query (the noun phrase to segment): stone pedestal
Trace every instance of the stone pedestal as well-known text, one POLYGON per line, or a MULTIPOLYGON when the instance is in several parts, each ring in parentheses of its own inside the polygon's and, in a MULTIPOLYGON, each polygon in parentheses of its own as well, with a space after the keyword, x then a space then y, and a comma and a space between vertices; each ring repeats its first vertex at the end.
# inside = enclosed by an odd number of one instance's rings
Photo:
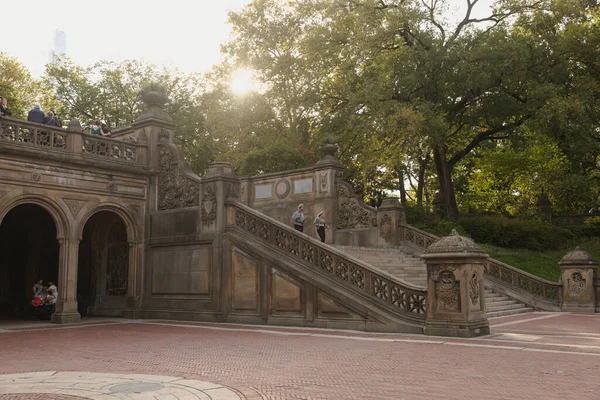
POLYGON ((430 335, 459 337, 471 337, 489 334, 489 325, 485 312, 485 293, 483 275, 483 265, 488 256, 485 252, 470 239, 459 235, 454 229, 451 235, 441 238, 430 246, 422 257, 426 260, 428 280, 427 285, 427 314, 424 334, 430 335))
POLYGON ((596 299, 594 287, 594 281, 597 277, 598 262, 587 252, 578 247, 563 257, 559 263, 561 269, 562 301, 561 310, 564 312, 589 313, 595 313, 596 299))
POLYGON ((385 198, 377 210, 377 215, 379 235, 379 244, 384 247, 396 246, 396 245, 400 244, 403 238, 401 234, 401 226, 405 225, 405 212, 403 207, 397 198, 385 198))

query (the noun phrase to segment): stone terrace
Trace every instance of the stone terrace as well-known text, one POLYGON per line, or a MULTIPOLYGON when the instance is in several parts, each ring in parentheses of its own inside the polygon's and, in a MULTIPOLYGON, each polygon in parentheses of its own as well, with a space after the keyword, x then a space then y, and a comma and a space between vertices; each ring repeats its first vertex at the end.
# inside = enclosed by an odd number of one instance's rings
POLYGON ((597 377, 600 364, 600 315, 533 313, 491 319, 492 335, 475 339, 454 339, 393 334, 375 334, 341 331, 147 320, 98 319, 86 320, 81 324, 59 326, 34 322, 0 323, 0 353, 3 357, 0 374, 48 372, 41 374, 0 377, 0 399, 68 398, 187 399, 466 399, 600 399, 600 382, 597 377), (38 397, 45 386, 51 394, 38 397), (39 362, 42 356, 50 357, 48 362, 39 362), (38 393, 19 396, 24 391, 38 393))

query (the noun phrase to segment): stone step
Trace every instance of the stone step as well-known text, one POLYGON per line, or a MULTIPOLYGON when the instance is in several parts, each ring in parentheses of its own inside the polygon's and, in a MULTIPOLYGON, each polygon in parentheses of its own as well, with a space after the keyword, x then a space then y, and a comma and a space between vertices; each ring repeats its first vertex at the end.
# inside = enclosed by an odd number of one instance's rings
POLYGON ((486 302, 499 302, 508 300, 512 300, 512 299, 506 296, 505 296, 499 295, 501 296, 490 297, 486 296, 486 302))
POLYGON ((512 304, 500 306, 495 306, 487 307, 487 312, 503 311, 519 309, 527 307, 523 304, 517 303, 513 304, 512 304))
POLYGON ((488 309, 492 307, 497 307, 511 305, 515 304, 519 304, 514 300, 510 299, 499 301, 488 301, 487 297, 486 300, 486 306, 488 309))
POLYGON ((493 312, 487 311, 486 315, 488 317, 486 318, 491 318, 504 316, 532 312, 534 311, 534 309, 529 307, 523 307, 525 308, 507 310, 501 311, 491 311, 493 312))

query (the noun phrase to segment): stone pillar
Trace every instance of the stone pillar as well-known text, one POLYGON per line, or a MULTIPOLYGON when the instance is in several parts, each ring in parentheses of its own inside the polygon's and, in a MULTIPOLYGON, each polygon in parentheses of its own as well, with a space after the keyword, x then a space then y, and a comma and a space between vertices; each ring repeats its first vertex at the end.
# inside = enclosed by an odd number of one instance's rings
POLYGON ((383 247, 392 247, 398 245, 402 241, 401 230, 401 226, 405 225, 405 215, 404 208, 397 198, 384 198, 380 206, 377 210, 379 245, 383 247))
MULTIPOLYGON (((327 225, 325 243, 331 244, 335 243, 335 238, 337 226, 337 202, 336 177, 342 173, 343 167, 337 158, 338 145, 334 144, 323 144, 320 149, 324 156, 316 163, 314 179, 315 183, 314 194, 314 202, 313 206, 314 214, 310 216, 309 220, 305 222, 305 234, 308 227, 309 232, 314 229, 312 223, 320 211, 324 211, 327 225), (306 226, 308 222, 311 226, 306 226)), ((314 237, 318 239, 315 229, 314 237)))
POLYGON ((77 306, 77 279, 79 240, 78 238, 71 237, 59 239, 60 248, 59 253, 59 275, 57 284, 59 296, 57 302, 55 311, 52 316, 52 322, 59 323, 72 323, 81 321, 77 306))
POLYGON ((562 258, 559 263, 561 270, 562 298, 561 310, 564 312, 589 313, 594 313, 597 299, 595 293, 594 282, 598 275, 598 262, 587 252, 577 247, 575 250, 570 252, 562 258))
POLYGON ((489 326, 485 311, 485 299, 483 265, 488 256, 485 251, 468 238, 462 237, 454 229, 450 236, 444 237, 433 243, 425 252, 422 257, 426 260, 428 277, 427 286, 427 314, 425 328, 425 334, 442 336, 463 337, 471 337, 489 334, 489 326))

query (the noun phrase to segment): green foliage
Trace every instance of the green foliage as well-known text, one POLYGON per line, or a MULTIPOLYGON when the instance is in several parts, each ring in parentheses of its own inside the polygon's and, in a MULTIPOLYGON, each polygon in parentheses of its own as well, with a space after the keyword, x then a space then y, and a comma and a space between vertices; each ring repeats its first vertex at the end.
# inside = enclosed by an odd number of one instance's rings
POLYGON ((38 99, 40 92, 39 83, 32 78, 30 73, 27 68, 16 59, 11 57, 0 51, 0 96, 7 99, 7 107, 11 110, 13 118, 26 118, 29 110, 38 99))
POLYGON ((548 223, 532 220, 511 219, 495 216, 472 216, 459 219, 459 224, 463 227, 466 234, 478 243, 485 243, 507 248, 518 248, 538 251, 563 249, 572 246, 575 236, 570 230, 558 227, 548 223))
POLYGON ((296 169, 309 165, 309 161, 306 156, 298 151, 297 147, 285 141, 280 140, 272 143, 262 148, 248 152, 245 156, 241 167, 237 172, 243 175, 256 175, 265 173, 296 169))

